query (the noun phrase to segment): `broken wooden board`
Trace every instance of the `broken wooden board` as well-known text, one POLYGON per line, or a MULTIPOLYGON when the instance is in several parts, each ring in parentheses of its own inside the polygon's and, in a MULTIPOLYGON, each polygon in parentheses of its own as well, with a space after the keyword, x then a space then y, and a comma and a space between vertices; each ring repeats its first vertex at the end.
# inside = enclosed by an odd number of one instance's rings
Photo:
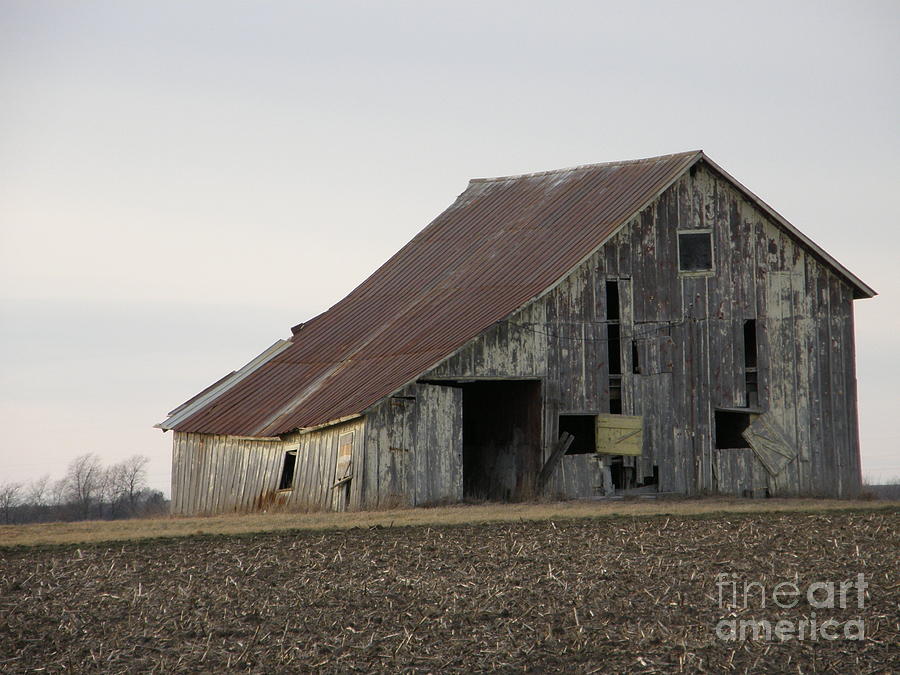
POLYGON ((540 494, 545 488, 558 464, 574 440, 574 436, 566 432, 563 432, 556 444, 550 456, 539 474, 537 484, 537 493, 540 494))
POLYGON ((797 453, 793 443, 788 439, 787 435, 769 414, 764 414, 757 417, 742 433, 744 437, 758 458, 771 476, 778 476, 790 462, 796 457, 797 453))
POLYGON ((596 422, 596 452, 603 454, 641 456, 643 447, 643 416, 613 415, 598 415, 596 422))

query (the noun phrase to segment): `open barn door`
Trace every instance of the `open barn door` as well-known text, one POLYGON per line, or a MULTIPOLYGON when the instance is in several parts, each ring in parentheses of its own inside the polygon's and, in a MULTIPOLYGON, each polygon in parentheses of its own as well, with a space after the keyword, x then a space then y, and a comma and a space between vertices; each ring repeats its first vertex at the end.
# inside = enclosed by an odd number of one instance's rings
POLYGON ((538 473, 541 468, 541 383, 536 380, 495 380, 471 382, 463 384, 463 480, 464 496, 471 499, 514 500, 530 498, 534 495, 538 473))

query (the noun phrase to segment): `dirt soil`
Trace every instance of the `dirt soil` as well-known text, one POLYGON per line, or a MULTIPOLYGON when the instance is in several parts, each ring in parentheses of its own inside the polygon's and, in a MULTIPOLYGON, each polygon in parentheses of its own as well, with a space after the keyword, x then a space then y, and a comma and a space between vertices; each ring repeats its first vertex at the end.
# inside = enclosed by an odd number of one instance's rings
MULTIPOLYGON (((0 672, 342 672, 403 671, 409 672, 548 671, 620 673, 722 672, 865 673, 900 671, 900 584, 897 577, 900 510, 589 519, 434 527, 378 527, 325 532, 286 532, 233 536, 211 536, 85 546, 35 547, 0 551, 0 672), (726 641, 716 636, 719 620, 765 619, 797 622, 814 616, 839 639, 806 639, 726 641), (846 607, 812 607, 804 593, 812 582, 856 581, 861 572, 868 584, 861 609, 855 586, 848 591, 846 607), (803 594, 794 609, 773 607, 770 593, 779 582, 795 582, 803 594), (845 640, 842 626, 857 619, 864 623, 864 640, 845 640), (769 594, 763 609, 756 586, 743 609, 743 583, 759 582, 769 594), (736 582, 739 608, 719 607, 731 601, 732 585, 716 586, 720 572, 736 582)), ((827 603, 827 587, 814 597, 827 603)))

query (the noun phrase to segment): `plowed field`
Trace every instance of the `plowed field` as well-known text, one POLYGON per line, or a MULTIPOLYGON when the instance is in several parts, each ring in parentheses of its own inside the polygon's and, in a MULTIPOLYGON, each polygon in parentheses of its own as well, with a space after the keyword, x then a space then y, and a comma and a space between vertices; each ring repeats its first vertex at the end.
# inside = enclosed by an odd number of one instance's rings
POLYGON ((33 547, 0 551, 0 672, 316 672, 407 671, 411 672, 542 671, 669 673, 674 672, 816 672, 848 674, 900 670, 900 579, 900 511, 881 511, 588 519, 434 527, 379 527, 321 532, 286 532, 233 536, 210 536, 82 546, 33 547), (794 626, 793 635, 727 640, 729 626, 751 618, 794 626), (782 608, 772 603, 772 590, 782 581, 797 585, 796 607, 782 608), (868 587, 845 586, 845 606, 828 607, 828 583, 858 583, 860 573, 868 587), (806 592, 816 581, 822 583, 810 602, 806 592), (743 601, 744 586, 752 582, 748 599, 743 601), (806 621, 804 640, 796 631, 806 621))

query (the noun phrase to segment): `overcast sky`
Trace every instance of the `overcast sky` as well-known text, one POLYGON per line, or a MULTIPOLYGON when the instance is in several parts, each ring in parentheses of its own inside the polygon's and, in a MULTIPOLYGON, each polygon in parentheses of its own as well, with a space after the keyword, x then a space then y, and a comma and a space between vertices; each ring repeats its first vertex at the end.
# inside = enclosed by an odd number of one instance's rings
POLYGON ((897 198, 900 174, 900 2, 464 2, 153 2, 2 0, 0 15, 0 480, 30 480, 46 473, 58 478, 71 458, 89 450, 112 462, 137 452, 151 456, 151 483, 168 493, 171 436, 151 427, 171 409, 338 300, 451 203, 470 177, 510 174, 700 148, 881 294, 856 304, 863 473, 877 479, 900 477, 897 436, 900 319, 897 198))

